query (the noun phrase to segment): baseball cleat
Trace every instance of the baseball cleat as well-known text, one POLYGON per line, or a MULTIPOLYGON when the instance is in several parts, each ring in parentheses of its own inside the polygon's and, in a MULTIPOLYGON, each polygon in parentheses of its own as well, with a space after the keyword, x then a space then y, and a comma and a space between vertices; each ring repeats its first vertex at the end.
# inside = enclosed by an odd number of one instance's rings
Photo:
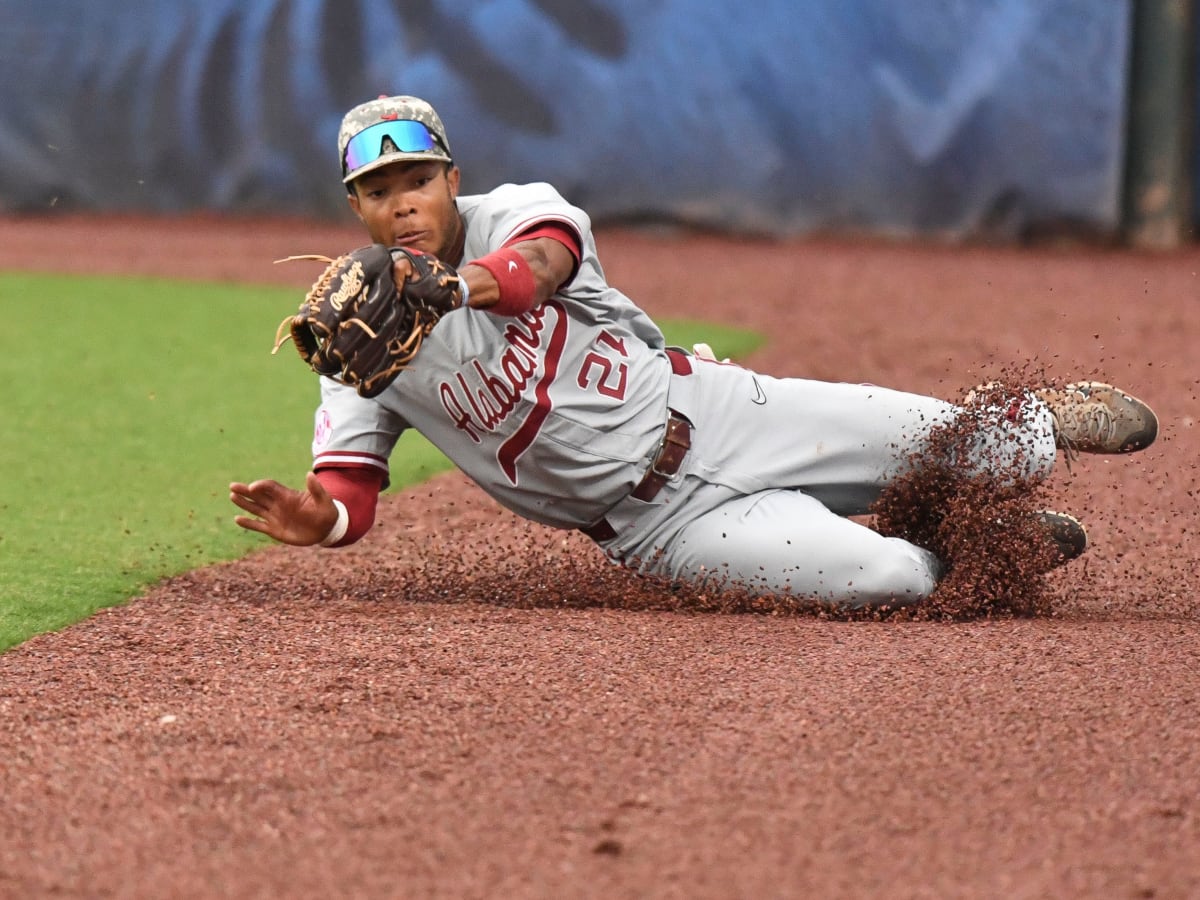
POLYGON ((1080 556, 1088 546, 1087 532, 1080 520, 1068 514, 1049 510, 1035 512, 1036 519, 1043 527, 1056 549, 1058 556, 1054 566, 1059 566, 1080 556))
POLYGON ((1157 437, 1158 422, 1156 415, 1146 403, 1110 385, 1101 382, 1085 381, 1067 385, 1063 388, 1043 388, 1032 393, 1048 406, 1053 417, 1056 444, 1070 453, 1080 452, 1106 454, 1133 452, 1149 446, 1157 437))

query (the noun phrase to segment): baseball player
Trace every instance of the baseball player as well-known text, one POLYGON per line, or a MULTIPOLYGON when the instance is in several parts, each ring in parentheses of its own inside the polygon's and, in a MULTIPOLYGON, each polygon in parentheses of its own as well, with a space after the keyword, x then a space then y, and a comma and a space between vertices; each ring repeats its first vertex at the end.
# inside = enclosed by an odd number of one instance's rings
MULTIPOLYGON (((605 280, 588 217, 547 184, 503 185, 483 195, 459 196, 460 179, 441 119, 427 101, 398 95, 364 102, 344 115, 337 146, 349 204, 374 243, 437 258, 459 276, 454 305, 425 338, 411 364, 372 397, 332 377, 322 377, 312 445, 313 468, 299 491, 269 479, 229 485, 239 525, 288 544, 339 547, 359 540, 373 524, 378 494, 388 483, 388 458, 401 432, 416 428, 501 505, 538 523, 586 532, 615 563, 673 580, 809 597, 834 605, 855 607, 914 603, 934 590, 943 566, 930 551, 847 518, 864 513, 934 426, 951 420, 958 408, 938 399, 868 385, 782 379, 667 347, 660 329, 638 306, 605 280)), ((1045 477, 1063 447, 1075 452, 1121 453, 1143 449, 1157 437, 1157 419, 1145 403, 1107 384, 1085 383, 1025 393, 1020 417, 998 406, 970 452, 969 467, 1035 479, 1045 477)), ((1087 533, 1074 517, 1045 512, 1046 532, 1064 562, 1084 551, 1087 533)), ((396 284, 411 274, 410 257, 397 253, 396 284)))

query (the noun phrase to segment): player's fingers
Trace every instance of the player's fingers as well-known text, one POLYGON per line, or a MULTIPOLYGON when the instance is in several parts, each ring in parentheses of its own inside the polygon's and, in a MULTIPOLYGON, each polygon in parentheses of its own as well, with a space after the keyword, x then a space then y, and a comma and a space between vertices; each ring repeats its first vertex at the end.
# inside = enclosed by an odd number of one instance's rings
POLYGON ((408 258, 401 253, 394 257, 393 268, 393 279, 398 287, 412 274, 412 266, 408 258))
POLYGON ((290 491, 286 486, 272 479, 261 479, 250 483, 247 487, 247 493, 254 496, 269 497, 282 495, 290 491))
POLYGON ((231 500, 235 494, 250 502, 258 504, 263 508, 268 508, 277 504, 296 493, 282 484, 273 480, 266 479, 253 482, 247 485, 238 483, 231 484, 231 500))
POLYGON ((309 471, 306 477, 306 489, 318 503, 323 503, 327 501, 329 496, 323 485, 314 471, 309 471))
POLYGON ((234 482, 229 485, 230 498, 241 497, 247 499, 252 499, 256 493, 251 486, 243 483, 234 482))
POLYGON ((235 516, 234 521, 236 524, 244 529, 261 533, 271 535, 271 527, 265 522, 259 519, 245 516, 235 516))
POLYGON ((266 510, 262 505, 250 497, 237 493, 231 492, 229 499, 237 506, 247 512, 257 515, 263 515, 266 510))
POLYGON ((261 514, 268 504, 272 503, 272 492, 258 488, 254 485, 249 485, 233 482, 230 486, 230 500, 240 507, 256 514, 261 514))

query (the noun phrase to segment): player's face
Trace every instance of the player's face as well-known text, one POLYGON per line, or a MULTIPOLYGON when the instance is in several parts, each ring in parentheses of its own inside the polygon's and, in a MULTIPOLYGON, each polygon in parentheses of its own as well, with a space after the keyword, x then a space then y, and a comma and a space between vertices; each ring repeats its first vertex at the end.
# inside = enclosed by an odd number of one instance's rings
POLYGON ((352 209, 366 227, 372 242, 392 246, 402 246, 433 254, 453 264, 452 254, 458 243, 461 225, 455 201, 458 192, 460 175, 459 169, 434 160, 389 165, 357 178, 348 199, 352 209))

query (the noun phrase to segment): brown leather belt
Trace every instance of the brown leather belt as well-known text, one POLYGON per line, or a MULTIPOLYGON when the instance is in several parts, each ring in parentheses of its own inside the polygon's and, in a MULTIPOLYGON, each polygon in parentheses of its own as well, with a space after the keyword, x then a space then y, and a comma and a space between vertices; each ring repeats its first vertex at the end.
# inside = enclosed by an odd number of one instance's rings
MULTIPOLYGON (((652 500, 679 470, 691 444, 691 424, 685 417, 668 408, 668 419, 661 444, 647 471, 637 486, 631 491, 630 496, 645 502, 652 500)), ((670 346, 666 351, 673 373, 679 377, 692 374, 691 361, 685 351, 670 346)), ((605 518, 596 523, 578 529, 596 542, 606 542, 616 537, 616 531, 605 518)))
MULTIPOLYGON (((637 486, 631 491, 630 496, 644 502, 651 501, 679 470, 691 445, 691 423, 673 410, 669 410, 669 415, 662 442, 649 468, 637 486)), ((616 537, 616 531, 605 518, 594 524, 579 529, 594 541, 604 542, 616 537)))
POLYGON ((643 502, 651 501, 679 470, 690 447, 691 439, 691 426, 689 421, 673 410, 669 410, 669 415, 661 445, 653 461, 641 481, 631 492, 631 496, 643 502))

